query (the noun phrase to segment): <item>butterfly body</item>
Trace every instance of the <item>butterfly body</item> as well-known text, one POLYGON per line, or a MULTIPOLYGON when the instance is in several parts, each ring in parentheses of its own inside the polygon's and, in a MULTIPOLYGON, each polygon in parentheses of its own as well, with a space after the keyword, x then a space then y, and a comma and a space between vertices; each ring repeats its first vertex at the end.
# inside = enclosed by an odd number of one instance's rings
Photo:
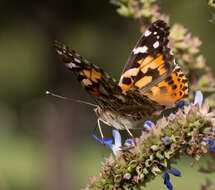
POLYGON ((112 101, 117 103, 109 104, 104 104, 104 106, 98 106, 95 111, 99 118, 107 124, 116 128, 116 129, 123 130, 125 129, 125 125, 128 129, 134 129, 139 128, 142 126, 140 124, 147 120, 154 119, 154 117, 160 114, 160 113, 164 108, 164 106, 160 105, 155 102, 150 100, 146 97, 140 97, 136 95, 134 91, 129 91, 131 92, 127 92, 116 99, 112 101))
POLYGON ((138 128, 143 122, 154 118, 167 107, 171 107, 188 94, 188 86, 187 81, 180 67, 176 64, 168 46, 169 27, 163 21, 159 20, 150 26, 143 35, 133 50, 127 64, 126 64, 119 82, 112 77, 97 66, 89 62, 67 46, 59 42, 54 43, 57 52, 61 57, 66 66, 74 73, 81 84, 94 99, 97 102, 98 106, 95 111, 99 119, 108 125, 120 129, 131 129, 138 128))

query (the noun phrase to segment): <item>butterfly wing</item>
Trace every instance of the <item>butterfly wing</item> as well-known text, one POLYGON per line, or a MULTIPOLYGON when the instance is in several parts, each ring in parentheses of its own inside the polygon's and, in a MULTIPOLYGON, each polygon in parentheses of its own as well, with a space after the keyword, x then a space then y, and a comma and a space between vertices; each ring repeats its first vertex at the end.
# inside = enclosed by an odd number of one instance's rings
POLYGON ((188 81, 182 71, 180 67, 177 65, 171 75, 169 76, 164 80, 153 86, 148 90, 145 93, 146 96, 162 105, 164 105, 168 107, 172 107, 173 106, 179 101, 183 98, 185 98, 188 94, 188 81))
POLYGON ((145 90, 149 88, 157 83, 170 74, 174 68, 174 60, 173 56, 169 52, 170 50, 167 46, 168 42, 169 28, 164 21, 158 20, 151 25, 145 32, 141 37, 137 44, 133 50, 127 64, 123 70, 123 73, 119 85, 124 89, 128 89, 132 87, 139 89, 145 90))
POLYGON ((138 91, 129 91, 123 92, 117 81, 97 66, 89 63, 89 62, 74 51, 62 43, 55 41, 54 46, 58 54, 62 59, 67 68, 71 70, 76 76, 78 80, 86 90, 95 100, 98 104, 101 109, 98 109, 102 112, 98 114, 112 126, 113 126, 119 129, 123 122, 124 123, 132 128, 135 126, 130 126, 130 120, 135 121, 143 120, 149 119, 163 109, 164 107, 158 104, 144 95, 140 95, 138 91))
POLYGON ((119 83, 120 87, 124 90, 139 90, 140 93, 146 95, 151 99, 162 105, 171 106, 188 94, 187 86, 188 88, 187 81, 180 68, 175 64, 174 57, 171 53, 168 46, 169 40, 168 38, 169 34, 169 28, 165 22, 161 20, 158 20, 151 25, 145 32, 141 37, 137 44, 133 50, 127 64, 124 69, 119 83))
POLYGON ((57 41, 54 42, 54 47, 55 47, 58 54, 62 59, 68 69, 72 71, 76 76, 78 80, 85 89, 90 95, 92 95, 95 100, 101 107, 103 106, 107 107, 112 105, 109 104, 113 104, 116 102, 117 96, 121 94, 122 93, 122 89, 118 86, 118 82, 97 66, 88 62, 88 61, 73 50, 68 47, 62 43, 57 41))

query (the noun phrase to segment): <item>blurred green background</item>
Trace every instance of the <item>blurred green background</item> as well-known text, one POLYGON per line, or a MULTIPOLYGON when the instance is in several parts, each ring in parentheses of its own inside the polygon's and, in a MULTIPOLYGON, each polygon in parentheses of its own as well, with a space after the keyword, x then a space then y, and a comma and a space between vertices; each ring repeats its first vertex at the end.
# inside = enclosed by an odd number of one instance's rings
MULTIPOLYGON (((116 8, 107 1, 97 0, 91 1, 77 0, 63 1, 51 0, 44 1, 40 0, 21 1, 1 0, 0 23, 1 23, 0 32, 0 114, 0 190, 36 190, 41 189, 60 190, 79 189, 85 187, 88 177, 98 173, 102 159, 102 146, 91 137, 96 124, 96 117, 91 107, 46 96, 44 91, 49 90, 70 97, 93 102, 72 75, 61 63, 52 46, 52 42, 56 39, 69 45, 89 60, 98 65, 118 79, 131 50, 136 43, 140 35, 138 22, 121 17, 115 12, 116 8)), ((207 21, 211 18, 211 10, 207 5, 207 0, 182 0, 178 1, 164 0, 159 2, 163 12, 170 15, 171 23, 181 23, 195 35, 199 36, 203 43, 201 50, 205 56, 209 65, 215 69, 214 62, 215 36, 215 25, 207 21)), ((190 167, 191 160, 183 157, 176 166, 182 171, 182 178, 171 178, 175 189, 200 189, 200 184, 205 184, 207 175, 197 172, 199 163, 194 167, 190 167)), ((149 184, 145 189, 165 189, 162 178, 158 177, 155 181, 149 184)), ((111 137, 111 129, 104 126, 105 137, 111 137)), ((105 156, 109 155, 110 151, 105 147, 105 156)), ((215 175, 209 175, 210 179, 214 179, 215 175)), ((201 163, 205 162, 207 158, 202 158, 201 163)))

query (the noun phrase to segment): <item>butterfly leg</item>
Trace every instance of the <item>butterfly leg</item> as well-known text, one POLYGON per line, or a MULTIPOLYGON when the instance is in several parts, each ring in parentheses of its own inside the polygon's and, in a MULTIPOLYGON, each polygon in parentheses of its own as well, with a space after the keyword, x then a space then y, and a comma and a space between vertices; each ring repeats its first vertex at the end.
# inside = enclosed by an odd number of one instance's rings
POLYGON ((104 158, 104 144, 105 146, 104 141, 104 136, 101 128, 101 124, 100 121, 102 121, 102 120, 98 118, 97 121, 98 126, 99 130, 102 140, 102 155, 104 158))
POLYGON ((100 121, 103 121, 98 118, 97 121, 98 126, 99 130, 102 140, 102 144, 104 145, 104 137, 101 127, 100 121))
POLYGON ((136 146, 136 142, 134 137, 132 133, 130 131, 126 125, 124 125, 125 128, 128 133, 132 139, 134 143, 135 147, 136 146))
POLYGON ((126 130, 132 139, 133 138, 135 137, 133 135, 127 127, 127 126, 124 125, 126 130))

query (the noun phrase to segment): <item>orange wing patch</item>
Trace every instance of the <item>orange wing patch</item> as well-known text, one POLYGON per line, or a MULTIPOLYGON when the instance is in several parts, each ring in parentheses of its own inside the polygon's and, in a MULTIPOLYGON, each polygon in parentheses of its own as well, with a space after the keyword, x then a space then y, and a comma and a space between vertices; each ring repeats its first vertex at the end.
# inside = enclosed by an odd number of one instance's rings
POLYGON ((167 73, 167 69, 165 67, 165 62, 162 55, 160 54, 158 54, 156 58, 151 57, 153 56, 148 56, 139 60, 139 61, 136 62, 139 64, 139 67, 135 68, 128 69, 122 76, 119 84, 123 90, 127 90, 133 86, 138 87, 136 88, 141 89, 148 85, 155 80, 159 79, 158 78, 166 73, 167 73))
POLYGON ((98 71, 97 71, 93 68, 89 68, 89 70, 87 69, 83 69, 83 70, 79 72, 78 79, 85 88, 90 94, 96 96, 97 98, 100 94, 99 89, 99 84, 98 84, 100 79, 102 78, 102 73, 98 71))
POLYGON ((181 99, 188 95, 188 85, 187 80, 180 68, 181 67, 177 66, 174 72, 168 77, 163 81, 152 87, 146 92, 146 95, 151 99, 162 105, 164 105, 168 107, 170 107, 172 106, 181 99))
POLYGON ((102 73, 100 72, 98 72, 93 68, 91 72, 91 80, 95 82, 99 82, 97 81, 102 78, 102 73))
POLYGON ((99 71, 98 73, 93 67, 91 70, 88 70, 84 69, 84 70, 80 72, 80 74, 87 77, 88 79, 93 81, 94 82, 98 82, 99 79, 101 79, 102 75, 99 71))
POLYGON ((163 66, 164 60, 163 61, 163 57, 164 56, 160 55, 155 59, 154 59, 146 65, 145 63, 142 67, 142 63, 141 66, 141 71, 145 74, 147 73, 149 69, 157 69, 163 66))
POLYGON ((148 56, 145 58, 143 58, 138 61, 137 61, 141 66, 142 67, 146 65, 151 62, 154 58, 152 56, 148 56))
POLYGON ((99 97, 100 93, 98 88, 92 88, 87 91, 92 95, 93 95, 97 97, 99 97))
POLYGON ((122 89, 126 90, 128 89, 133 85, 134 81, 133 77, 137 76, 138 72, 139 72, 139 68, 132 68, 128 70, 127 70, 122 76, 120 80, 119 86, 120 85, 122 89))
POLYGON ((152 81, 152 76, 146 76, 136 82, 135 85, 136 86, 140 88, 147 85, 148 84, 152 81))

